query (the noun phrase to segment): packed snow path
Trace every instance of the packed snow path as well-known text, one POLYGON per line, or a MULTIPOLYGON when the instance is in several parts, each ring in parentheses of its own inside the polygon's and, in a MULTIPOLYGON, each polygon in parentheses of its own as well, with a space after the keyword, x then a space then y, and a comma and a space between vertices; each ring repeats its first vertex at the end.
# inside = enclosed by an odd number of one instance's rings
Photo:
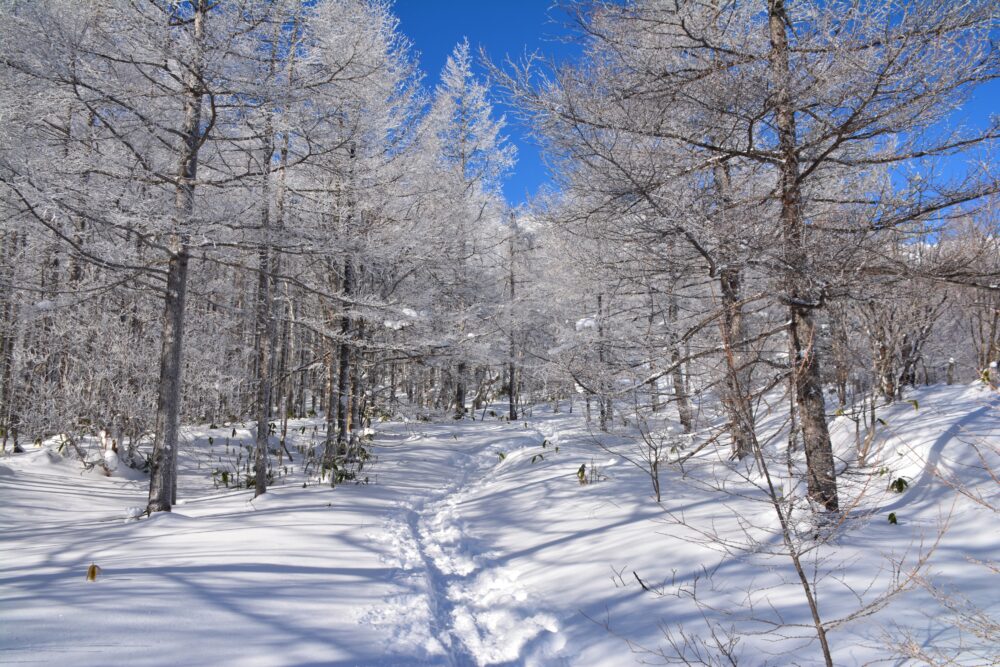
POLYGON ((390 562, 400 569, 402 579, 409 581, 414 594, 401 596, 373 611, 372 622, 392 629, 396 647, 410 643, 430 656, 444 655, 451 666, 506 664, 542 653, 551 659, 559 647, 557 622, 553 616, 538 611, 539 605, 518 582, 519 574, 514 567, 501 565, 496 555, 470 529, 462 517, 462 505, 481 491, 501 462, 499 453, 519 443, 526 447, 539 444, 544 438, 535 431, 512 431, 511 427, 492 425, 478 428, 473 448, 459 434, 469 427, 464 424, 451 434, 428 440, 426 436, 410 436, 405 442, 425 441, 442 458, 432 468, 439 473, 436 485, 409 495, 385 523, 382 536, 390 542, 390 562))
MULTIPOLYGON (((249 491, 213 487, 212 474, 252 436, 248 428, 189 427, 181 459, 180 502, 173 513, 133 520, 129 508, 145 504, 146 480, 81 471, 80 464, 46 446, 0 460, 0 664, 162 667, 179 665, 292 667, 607 666, 660 662, 670 647, 666 632, 697 638, 734 630, 741 665, 821 664, 788 558, 759 551, 726 555, 687 529, 710 529, 734 544, 748 525, 773 540, 774 517, 761 504, 690 485, 675 471, 663 472, 663 505, 651 501, 648 475, 597 445, 579 416, 538 410, 533 419, 511 424, 498 421, 380 423, 374 447, 378 460, 364 470, 370 484, 343 484, 332 490, 303 478, 298 450, 321 439, 310 421, 299 422, 290 446, 295 458, 285 482, 254 501, 249 491), (102 568, 96 582, 85 581, 91 562, 102 568), (576 473, 584 463, 592 483, 580 484, 576 473), (685 593, 697 581, 700 607, 685 593), (778 617, 784 625, 774 634, 767 629, 778 617)), ((948 528, 927 571, 995 618, 1000 612, 987 571, 974 562, 994 562, 1000 550, 995 514, 982 505, 999 503, 997 482, 982 470, 980 453, 996 463, 1000 424, 997 396, 975 387, 939 387, 918 393, 919 411, 905 402, 887 409, 872 465, 888 472, 868 479, 870 518, 858 519, 817 562, 825 617, 840 618, 857 610, 858 594, 879 593, 887 570, 886 554, 915 558, 954 504, 948 528), (905 493, 886 491, 888 479, 908 479, 905 493), (958 493, 941 478, 968 483, 958 493), (896 526, 885 521, 888 510, 899 518, 896 526)), ((935 649, 955 641, 954 618, 926 592, 916 587, 878 614, 839 627, 830 635, 836 664, 862 664, 890 658, 900 627, 935 649)), ((840 419, 831 428, 843 454, 853 447, 853 424, 840 419)), ((634 444, 606 437, 605 444, 635 459, 634 444)), ((764 429, 784 421, 779 411, 762 417, 764 429)), ((990 664, 988 648, 966 664, 990 664)))

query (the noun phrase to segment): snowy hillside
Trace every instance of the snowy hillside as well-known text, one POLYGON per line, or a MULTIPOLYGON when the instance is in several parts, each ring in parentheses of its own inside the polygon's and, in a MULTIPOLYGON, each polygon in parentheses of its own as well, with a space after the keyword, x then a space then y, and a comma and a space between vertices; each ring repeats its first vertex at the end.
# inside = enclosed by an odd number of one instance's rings
MULTIPOLYGON (((190 427, 182 459, 181 501, 174 512, 129 520, 130 507, 144 505, 145 481, 87 471, 47 446, 0 461, 0 523, 5 557, 0 565, 0 658, 2 664, 95 665, 594 665, 659 664, 678 651, 710 661, 723 659, 723 645, 744 665, 818 664, 820 658, 805 601, 769 510, 747 485, 724 476, 738 464, 715 464, 707 454, 688 461, 686 478, 674 467, 662 474, 663 506, 654 503, 647 474, 612 452, 634 453, 621 437, 599 449, 580 415, 539 412, 523 422, 383 423, 378 430, 368 484, 304 485, 295 448, 287 482, 254 501, 250 491, 216 489, 212 475, 230 428, 190 427), (709 471, 716 486, 725 485, 729 493, 706 490, 709 471), (91 562, 101 567, 95 582, 86 579, 91 562)), ((966 647, 966 664, 986 664, 998 651, 956 628, 957 618, 918 585, 855 619, 852 615, 891 586, 896 561, 904 574, 939 541, 919 575, 996 619, 1000 611, 994 574, 983 563, 995 563, 1000 546, 995 510, 1000 494, 982 463, 995 464, 1000 431, 1000 399, 978 387, 939 387, 915 393, 919 408, 904 402, 883 413, 887 426, 877 448, 874 477, 855 471, 855 487, 868 490, 831 542, 807 554, 807 571, 815 578, 823 621, 847 618, 829 632, 836 664, 863 664, 892 656, 908 638, 927 651, 966 647), (908 480, 901 494, 887 488, 888 479, 908 480), (962 480, 959 490, 944 481, 962 480)), ((842 451, 848 450, 854 434, 841 417, 833 430, 842 451)), ((312 422, 300 422, 294 446, 308 446, 312 422)))

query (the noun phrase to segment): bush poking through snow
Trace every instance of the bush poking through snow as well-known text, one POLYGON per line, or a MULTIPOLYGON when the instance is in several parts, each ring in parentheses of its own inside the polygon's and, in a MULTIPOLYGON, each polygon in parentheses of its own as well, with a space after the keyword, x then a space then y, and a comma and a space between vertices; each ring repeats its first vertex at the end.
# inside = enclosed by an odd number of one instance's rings
POLYGON ((576 476, 580 485, 585 485, 595 483, 605 478, 600 473, 598 468, 591 459, 589 466, 585 463, 582 464, 577 471, 576 476))

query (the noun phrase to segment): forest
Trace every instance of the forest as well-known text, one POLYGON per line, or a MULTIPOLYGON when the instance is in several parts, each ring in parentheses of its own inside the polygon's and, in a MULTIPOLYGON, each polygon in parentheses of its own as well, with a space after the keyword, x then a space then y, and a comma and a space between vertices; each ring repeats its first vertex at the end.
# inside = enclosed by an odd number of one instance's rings
MULTIPOLYGON (((994 0, 571 0, 555 7, 580 51, 567 59, 536 52, 494 60, 467 40, 458 43, 432 86, 388 1, 378 0, 1 0, 0 5, 0 494, 7 545, 41 560, 10 564, 0 579, 25 595, 9 602, 1 648, 22 659, 65 640, 83 664, 245 664, 250 655, 268 664, 793 664, 872 664, 991 664, 1000 658, 1000 610, 987 593, 996 584, 1000 501, 1000 227, 999 114, 984 124, 961 121, 964 106, 1000 76, 1000 5, 994 0), (185 537, 180 552, 200 546, 192 528, 163 519, 217 497, 220 516, 262 508, 294 517, 332 503, 382 529, 399 572, 421 567, 419 592, 356 622, 397 647, 375 655, 286 628, 303 653, 260 648, 204 663, 194 654, 89 653, 74 640, 44 629, 44 610, 87 605, 81 566, 110 587, 115 556, 131 529, 185 537), (636 508, 645 522, 623 538, 632 566, 615 560, 613 543, 581 547, 594 561, 563 576, 599 577, 639 599, 615 616, 588 600, 537 606, 530 582, 483 563, 510 563, 536 511, 554 525, 587 499, 636 508), (77 546, 72 567, 32 549, 76 512, 129 519, 93 548, 77 546), (509 123, 529 128, 553 181, 522 204, 508 202, 500 187, 518 165, 509 123), (690 562, 672 564, 644 541, 660 531, 680 536, 690 562), (79 592, 53 603, 32 586, 33 567, 53 586, 71 573, 79 592), (902 621, 856 646, 844 636, 898 608, 902 621), (57 464, 67 476, 42 494, 18 481, 57 464), (494 588, 519 601, 500 622, 490 616, 494 588), (933 602, 948 633, 914 619, 933 602), (691 619, 668 618, 683 599, 691 619), (937 582, 934 568, 961 575, 937 582)), ((250 597, 298 599, 269 585, 265 568, 248 573, 250 597)), ((617 535, 615 513, 564 531, 617 535)), ((289 541, 314 555, 311 523, 289 541)), ((391 575, 365 594, 389 600, 391 575)), ((333 589, 341 616, 358 606, 333 589)), ((355 639, 373 652, 383 639, 355 639)))

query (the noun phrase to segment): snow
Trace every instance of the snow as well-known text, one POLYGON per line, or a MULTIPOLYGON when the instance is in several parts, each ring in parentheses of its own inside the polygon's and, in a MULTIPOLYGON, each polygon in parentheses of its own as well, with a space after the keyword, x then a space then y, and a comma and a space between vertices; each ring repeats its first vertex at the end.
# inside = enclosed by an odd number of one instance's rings
POLYGON ((396 310, 405 318, 403 319, 387 319, 383 321, 383 326, 388 329, 395 330, 399 330, 411 325, 413 321, 422 317, 415 309, 407 307, 401 307, 396 310))
POLYGON ((38 312, 45 312, 54 310, 56 308, 56 304, 53 300, 43 299, 33 304, 34 310, 38 312))
MULTIPOLYGON (((754 477, 753 468, 708 455, 662 474, 663 502, 652 501, 648 476, 618 454, 634 454, 635 443, 621 436, 603 436, 601 449, 579 415, 536 410, 533 418, 517 421, 377 424, 369 484, 320 485, 302 476, 297 448, 315 442, 314 419, 291 423, 293 461, 286 481, 254 501, 249 491, 213 487, 211 474, 230 428, 189 427, 180 463, 179 502, 172 513, 141 517, 147 487, 143 480, 105 474, 54 453, 54 442, 0 460, 0 519, 5 557, 0 563, 0 663, 64 665, 594 665, 661 664, 671 636, 704 636, 734 628, 741 665, 821 664, 801 590, 774 530, 778 521, 740 476, 754 477), (599 468, 601 481, 581 485, 576 474, 582 463, 599 468), (705 481, 721 482, 739 495, 726 496, 706 488, 705 481), (84 580, 91 562, 103 569, 95 583, 84 580)), ((995 616, 1000 610, 987 570, 967 560, 996 561, 1000 541, 995 514, 978 501, 999 502, 996 482, 987 475, 973 446, 985 442, 988 461, 1000 435, 1000 397, 981 387, 935 387, 912 394, 920 407, 903 402, 879 412, 888 425, 877 439, 871 469, 890 473, 843 477, 844 498, 860 498, 839 536, 807 555, 809 572, 816 574, 824 619, 847 616, 890 584, 892 559, 905 558, 904 570, 941 537, 923 572, 995 616), (885 489, 890 477, 909 481, 901 495, 885 489), (898 526, 885 521, 889 511, 899 516, 898 526)), ((959 641, 952 619, 923 588, 914 587, 871 616, 847 621, 829 633, 836 665, 886 659, 906 632, 931 647, 959 641)), ((853 445, 853 422, 841 416, 830 426, 842 454, 853 445)), ((762 418, 762 431, 779 429, 784 417, 778 409, 762 418)), ((798 512, 794 520, 815 531, 808 514, 798 512)), ((249 439, 250 428, 237 425, 237 438, 249 439)), ((970 652, 967 665, 988 662, 970 652)))

